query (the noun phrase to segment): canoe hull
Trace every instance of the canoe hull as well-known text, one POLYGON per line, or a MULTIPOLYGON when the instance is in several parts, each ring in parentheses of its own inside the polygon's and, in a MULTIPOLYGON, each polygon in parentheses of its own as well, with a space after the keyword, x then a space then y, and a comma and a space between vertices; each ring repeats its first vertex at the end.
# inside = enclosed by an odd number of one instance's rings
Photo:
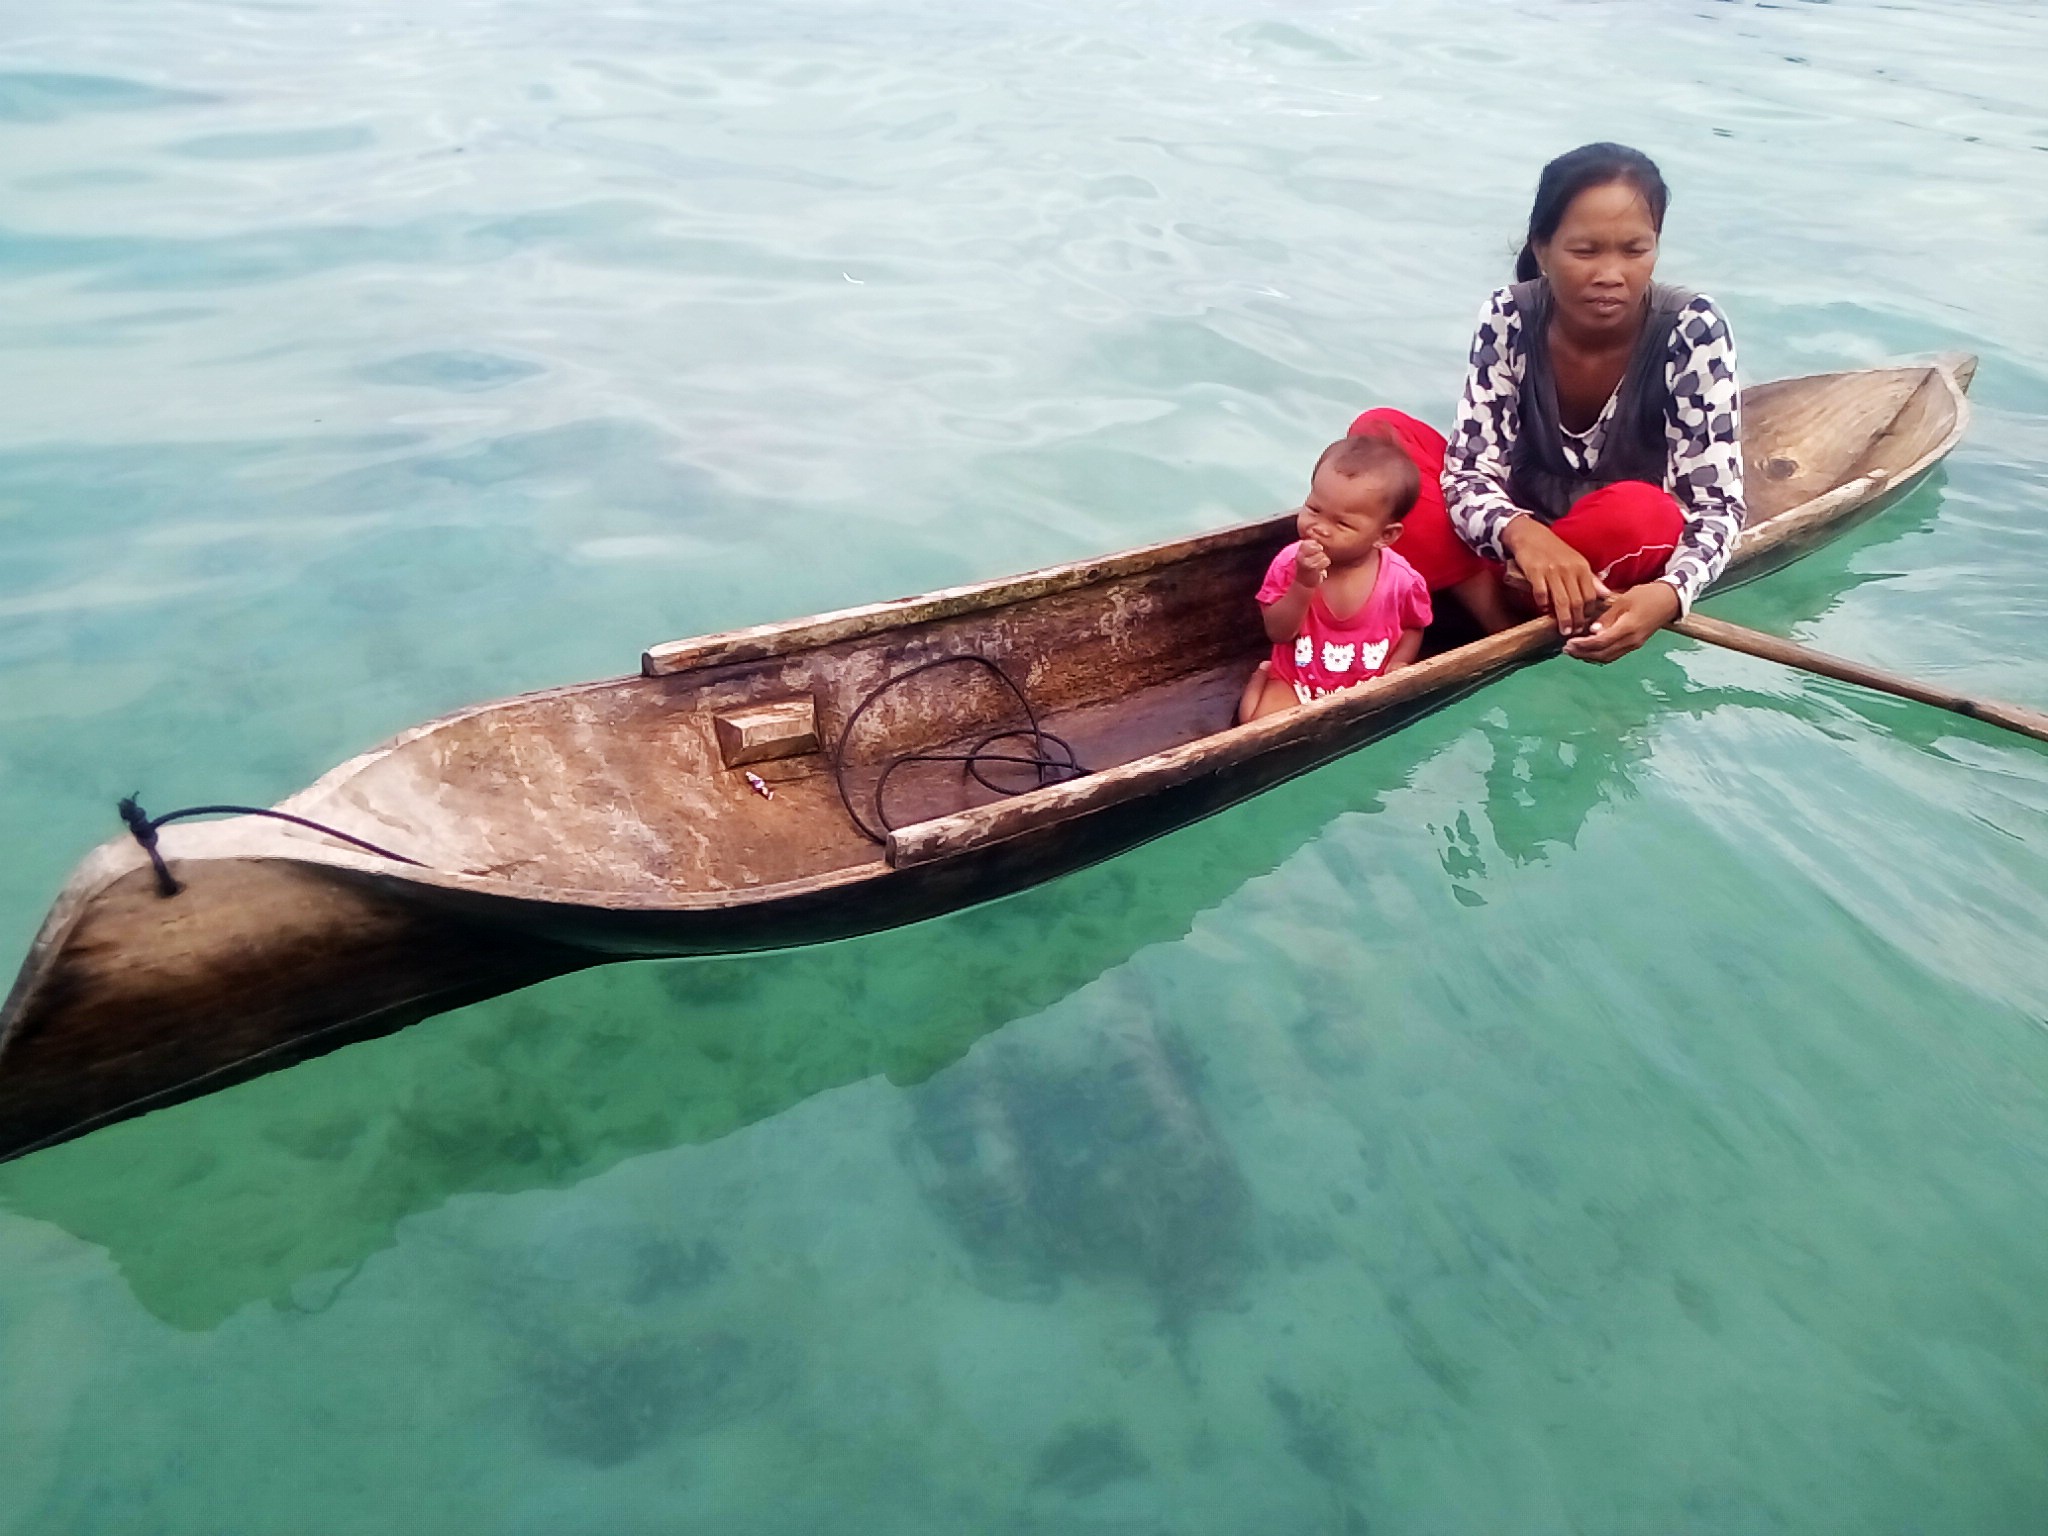
MULTIPOLYGON (((754 901, 740 894, 725 902, 689 908, 608 907, 581 901, 538 900, 432 885, 384 875, 364 877, 387 890, 391 902, 437 908, 480 931, 516 930, 599 963, 633 958, 675 958, 764 951, 859 937, 999 899, 1114 857, 1222 811, 1366 746, 1561 648, 1553 632, 1538 624, 1535 637, 1496 637, 1500 657, 1482 670, 1462 670, 1456 684, 1364 712, 1332 711, 1318 730, 1290 732, 1248 754, 1195 758, 1180 777, 1150 784, 1140 793, 904 868, 879 864, 858 879, 754 901)), ((1924 483, 1932 467, 1845 508, 1839 517, 1731 566, 1720 591, 1790 564, 1819 543, 1896 503, 1924 483)))
MULTIPOLYGON (((184 890, 166 899, 134 845, 110 842, 89 856, 60 895, 0 1015, 0 1161, 548 977, 613 960, 765 951, 855 937, 998 899, 1124 852, 1330 762, 1558 649, 1555 630, 1539 620, 1254 725, 1227 731, 1216 683, 1244 675, 1227 630, 1175 648, 1185 622, 1239 595, 1286 529, 1271 521, 973 588, 657 649, 641 677, 501 702, 428 724, 330 774, 287 806, 374 830, 462 829, 463 817, 541 783, 546 792, 481 859, 455 854, 415 870, 255 818, 171 829, 163 845, 184 890), (930 813, 869 855, 812 782, 788 781, 772 809, 715 772, 702 700, 742 694, 777 668, 776 687, 867 688, 927 654, 957 651, 979 621, 991 643, 1028 656, 1036 603, 1040 637, 1071 634, 1092 590, 1107 593, 1103 629, 1122 650, 1051 652, 1031 683, 1055 693, 1062 675, 1090 687, 1147 657, 1208 667, 1206 688, 1179 698, 1180 744, 1108 758, 1116 767, 1026 796, 930 813), (645 855, 644 870, 691 857, 718 821, 743 828, 738 849, 708 891, 670 883, 552 889, 526 874, 556 846, 587 839, 599 857, 645 855), (635 802, 631 783, 585 784, 619 764, 601 754, 618 742, 684 795, 665 823, 617 815, 635 802), (441 798, 452 773, 468 773, 475 798, 452 810, 441 798), (1133 583, 1147 583, 1158 607, 1134 624, 1133 583), (779 828, 793 842, 778 850, 745 843, 779 828), (555 737, 535 738, 528 723, 553 709, 555 737), (828 856, 813 875, 796 856, 809 846, 828 856), (675 702, 701 689, 695 714, 675 702)), ((1773 570, 1912 491, 1962 434, 1969 361, 1875 372, 1865 393, 1832 378, 1763 387, 1758 399, 1781 441, 1805 444, 1804 418, 1848 422, 1835 467, 1804 451, 1761 461, 1776 500, 1738 546, 1727 583, 1773 570)), ((1130 696, 1117 694, 1114 710, 1142 715, 1130 696)))
POLYGON ((0 1083, 0 1159, 250 1078, 445 1011, 593 963, 595 957, 501 928, 482 927, 341 872, 290 860, 216 860, 183 868, 184 890, 166 901, 147 866, 115 874, 76 910, 48 924, 10 1002, 0 1083))
POLYGON ((613 909, 443 888, 386 876, 273 858, 176 863, 184 889, 165 906, 147 867, 129 869, 98 894, 29 1015, 35 1022, 8 1037, 0 1087, 0 1161, 407 1026, 424 1018, 601 963, 767 951, 859 937, 997 900, 1113 857, 1226 809, 1385 736, 1526 661, 1515 660, 1461 688, 1368 716, 1336 734, 1288 743, 1257 758, 979 848, 961 858, 881 871, 866 881, 754 903, 679 910, 613 909), (160 941, 140 950, 116 936, 145 930, 160 941))

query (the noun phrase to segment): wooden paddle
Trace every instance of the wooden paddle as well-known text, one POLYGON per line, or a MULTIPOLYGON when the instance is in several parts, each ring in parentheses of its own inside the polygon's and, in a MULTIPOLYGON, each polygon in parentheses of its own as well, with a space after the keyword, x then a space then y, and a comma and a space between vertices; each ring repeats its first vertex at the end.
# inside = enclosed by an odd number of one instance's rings
POLYGON ((1942 708, 2048 742, 2048 714, 2005 702, 1971 697, 1814 650, 1774 636, 1695 613, 1672 621, 1667 628, 1688 637, 1892 695, 1942 708))

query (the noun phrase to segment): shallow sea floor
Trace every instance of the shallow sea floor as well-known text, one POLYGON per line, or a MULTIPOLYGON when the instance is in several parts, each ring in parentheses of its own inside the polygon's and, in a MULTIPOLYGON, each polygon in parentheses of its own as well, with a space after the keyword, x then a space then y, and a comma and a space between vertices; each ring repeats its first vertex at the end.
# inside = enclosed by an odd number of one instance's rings
MULTIPOLYGON (((1243 808, 1035 893, 912 930, 796 954, 611 968, 532 989, 0 1168, 0 1529, 10 1533, 1415 1533, 2038 1533, 2048 1515, 2048 754, 1989 729, 1676 641, 1606 671, 1547 662, 1243 808)), ((114 829, 112 802, 274 801, 390 732, 474 699, 631 669, 646 643, 1004 572, 1259 515, 1291 504, 1315 449, 1372 402, 1447 418, 1472 317, 1505 270, 1540 161, 1594 136, 1642 144, 1675 186, 1662 273, 1722 302, 1751 380, 1960 348, 1982 356, 1971 436, 1926 489, 1793 569, 1708 604, 1715 613, 1969 689, 2048 707, 2048 14, 2020 4, 1376 4, 637 5, 15 2, 0 46, 0 951, 13 963, 74 859, 114 829)))

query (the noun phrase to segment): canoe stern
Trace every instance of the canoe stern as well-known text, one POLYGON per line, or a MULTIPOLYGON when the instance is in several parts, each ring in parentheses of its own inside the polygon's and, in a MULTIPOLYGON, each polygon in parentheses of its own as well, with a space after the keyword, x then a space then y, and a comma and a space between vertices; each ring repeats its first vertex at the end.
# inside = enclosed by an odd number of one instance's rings
POLYGON ((393 900, 349 872, 279 857, 173 861, 181 891, 161 896, 152 869, 133 846, 111 842, 87 856, 55 903, 0 1013, 0 1161, 408 1023, 426 1015, 588 964, 583 954, 473 927, 393 900))

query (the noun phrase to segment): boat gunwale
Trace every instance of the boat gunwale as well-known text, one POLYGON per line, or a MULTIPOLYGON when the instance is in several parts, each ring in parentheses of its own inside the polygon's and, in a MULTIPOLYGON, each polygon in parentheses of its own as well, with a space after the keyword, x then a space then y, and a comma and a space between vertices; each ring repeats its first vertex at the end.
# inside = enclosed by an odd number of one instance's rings
POLYGON ((1260 519, 949 588, 657 645, 643 653, 642 676, 670 677, 721 666, 769 660, 919 624, 994 610, 1180 564, 1195 557, 1256 544, 1294 526, 1295 512, 1284 512, 1260 519))
MULTIPOLYGON (((1189 767, 1231 767, 1327 726, 1341 733, 1342 727, 1562 645, 1550 620, 1540 617, 1267 719, 1236 725, 1078 779, 896 829, 875 858, 775 883, 663 894, 549 885, 399 863, 248 816, 164 833, 164 852, 173 864, 237 860, 283 861, 399 889, 426 886, 524 903, 630 912, 688 912, 762 905, 820 894, 1006 841, 1042 826, 1137 797, 1189 767), (177 850, 181 837, 232 827, 258 845, 233 851, 177 850)), ((414 726, 334 767, 278 806, 304 805, 393 753, 455 724, 494 711, 791 654, 910 625, 999 608, 1136 574, 1273 537, 1293 524, 1289 513, 930 594, 702 637, 723 647, 686 667, 563 685, 467 706, 414 726), (740 646, 782 641, 772 649, 742 653, 740 646)), ((1967 430, 1971 406, 1959 374, 1976 361, 1963 353, 1932 360, 1763 381, 1772 389, 1836 378, 1915 372, 1945 385, 1954 412, 1946 433, 1902 471, 1862 474, 1742 531, 1732 554, 1728 575, 1806 532, 1842 519, 1873 499, 1910 485, 1948 455, 1967 430)), ((83 908, 89 896, 148 864, 139 847, 116 838, 92 851, 60 893, 0 1014, 0 1038, 27 998, 38 955, 54 952, 83 908)), ((1899 404, 1901 413, 1920 395, 1917 388, 1899 404)))
MULTIPOLYGON (((894 869, 910 868, 1019 836, 1040 826, 1136 798, 1179 769, 1233 767, 1319 725, 1362 719, 1435 691, 1429 685, 1448 672, 1450 685, 1545 649, 1561 649, 1562 640, 1550 618, 1541 617, 1272 716, 1246 723, 1077 779, 896 829, 889 836, 889 860, 894 869)), ((1904 469, 1867 472, 1743 530, 1732 549, 1726 574, 1732 575, 1806 532, 1832 524, 1897 488, 1909 488, 1947 456, 1967 431, 1971 405, 1957 373, 1975 360, 1945 356, 1930 363, 1855 372, 1876 373, 1924 369, 1922 381, 1898 406, 1901 414, 1937 379, 1947 389, 1953 413, 1948 432, 1904 469)))

